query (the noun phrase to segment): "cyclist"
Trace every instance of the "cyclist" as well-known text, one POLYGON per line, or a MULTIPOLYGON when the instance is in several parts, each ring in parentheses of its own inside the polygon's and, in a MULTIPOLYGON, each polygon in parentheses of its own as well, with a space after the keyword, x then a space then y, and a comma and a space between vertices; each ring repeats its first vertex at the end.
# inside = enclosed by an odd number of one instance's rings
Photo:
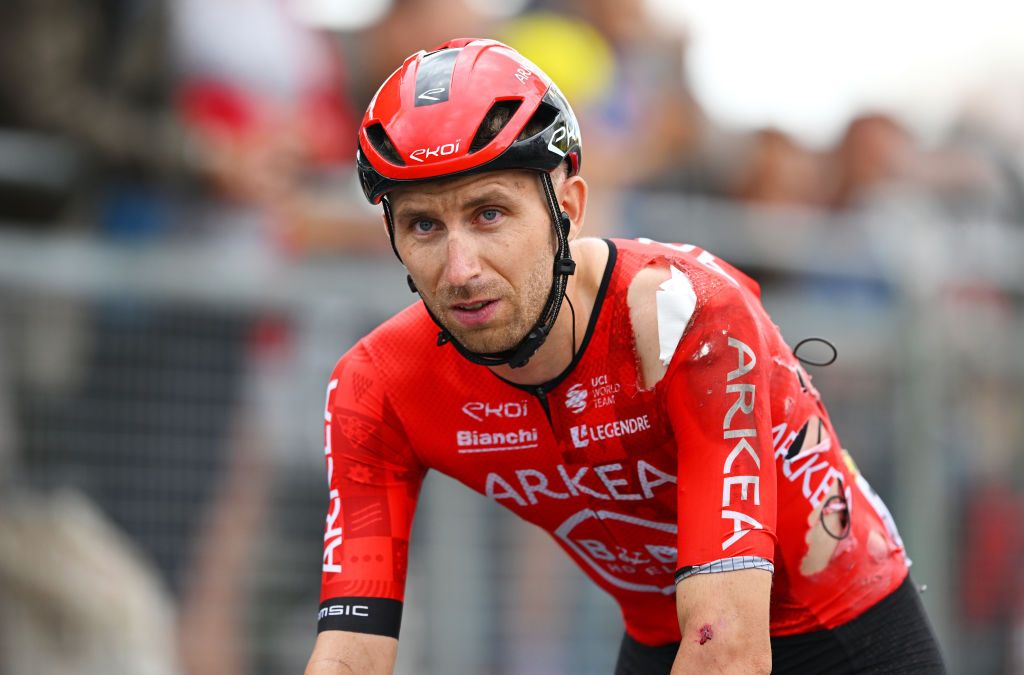
POLYGON ((886 509, 842 449, 818 393, 761 305, 757 283, 696 245, 580 238, 589 192, 580 172, 582 149, 577 120, 558 88, 528 60, 498 41, 461 39, 410 56, 377 92, 361 123, 357 160, 365 196, 382 207, 393 250, 408 270, 410 286, 422 299, 383 324, 340 359, 329 381, 325 414, 325 453, 330 486, 318 638, 306 673, 391 673, 397 650, 411 523, 421 481, 428 468, 443 471, 544 529, 621 608, 625 627, 616 673, 775 672, 942 672, 941 657, 910 578, 903 546, 886 509))

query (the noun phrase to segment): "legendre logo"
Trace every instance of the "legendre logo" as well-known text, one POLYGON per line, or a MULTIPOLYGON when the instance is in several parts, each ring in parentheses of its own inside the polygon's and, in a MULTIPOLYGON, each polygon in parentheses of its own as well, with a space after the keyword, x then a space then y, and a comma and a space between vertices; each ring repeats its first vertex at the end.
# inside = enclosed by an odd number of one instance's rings
POLYGON ((647 415, 642 415, 625 420, 617 420, 606 424, 592 425, 583 424, 572 427, 570 430, 573 443, 576 448, 582 448, 588 446, 591 440, 602 441, 633 434, 650 429, 650 423, 647 415))

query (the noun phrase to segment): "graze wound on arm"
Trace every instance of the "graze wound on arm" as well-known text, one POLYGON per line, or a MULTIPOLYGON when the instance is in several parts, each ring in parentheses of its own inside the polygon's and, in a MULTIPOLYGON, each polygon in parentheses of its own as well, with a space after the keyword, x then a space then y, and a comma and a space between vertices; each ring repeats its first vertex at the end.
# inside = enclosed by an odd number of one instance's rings
POLYGON ((698 631, 698 641, 700 645, 704 645, 704 644, 712 639, 714 635, 713 629, 711 625, 706 623, 698 631))

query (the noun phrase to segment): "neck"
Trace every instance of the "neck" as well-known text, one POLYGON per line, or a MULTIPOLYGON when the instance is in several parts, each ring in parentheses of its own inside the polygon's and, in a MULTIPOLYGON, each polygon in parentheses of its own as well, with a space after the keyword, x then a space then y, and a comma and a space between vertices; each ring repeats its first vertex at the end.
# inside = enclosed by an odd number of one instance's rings
POLYGON ((544 383, 555 378, 569 366, 579 345, 573 345, 573 319, 568 300, 575 306, 576 334, 577 344, 583 337, 593 307, 583 307, 575 288, 579 285, 570 281, 566 294, 567 300, 563 302, 554 326, 544 343, 523 367, 513 369, 506 365, 489 367, 493 372, 507 381, 523 385, 535 385, 544 383))
POLYGON ((506 365, 490 367, 493 372, 507 381, 521 385, 538 385, 550 381, 559 375, 570 365, 584 338, 594 307, 597 291, 604 268, 602 264, 595 280, 593 273, 595 266, 595 253, 600 254, 592 245, 597 243, 607 259, 607 247, 599 240, 578 240, 571 243, 573 255, 578 264, 576 274, 569 278, 566 294, 551 332, 545 342, 522 368, 512 369, 506 365), (576 343, 573 344, 574 325, 576 343), (575 312, 570 308, 570 300, 575 312))

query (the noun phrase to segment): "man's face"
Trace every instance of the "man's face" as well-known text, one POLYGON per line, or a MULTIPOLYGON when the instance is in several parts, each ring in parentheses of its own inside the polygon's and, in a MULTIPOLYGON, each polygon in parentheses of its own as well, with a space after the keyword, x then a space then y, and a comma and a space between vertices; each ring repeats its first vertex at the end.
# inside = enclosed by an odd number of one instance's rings
POLYGON ((513 348, 536 323, 550 289, 555 245, 548 208, 536 173, 525 171, 500 171, 424 184, 391 192, 396 246, 426 304, 451 334, 471 351, 487 353, 513 348))

